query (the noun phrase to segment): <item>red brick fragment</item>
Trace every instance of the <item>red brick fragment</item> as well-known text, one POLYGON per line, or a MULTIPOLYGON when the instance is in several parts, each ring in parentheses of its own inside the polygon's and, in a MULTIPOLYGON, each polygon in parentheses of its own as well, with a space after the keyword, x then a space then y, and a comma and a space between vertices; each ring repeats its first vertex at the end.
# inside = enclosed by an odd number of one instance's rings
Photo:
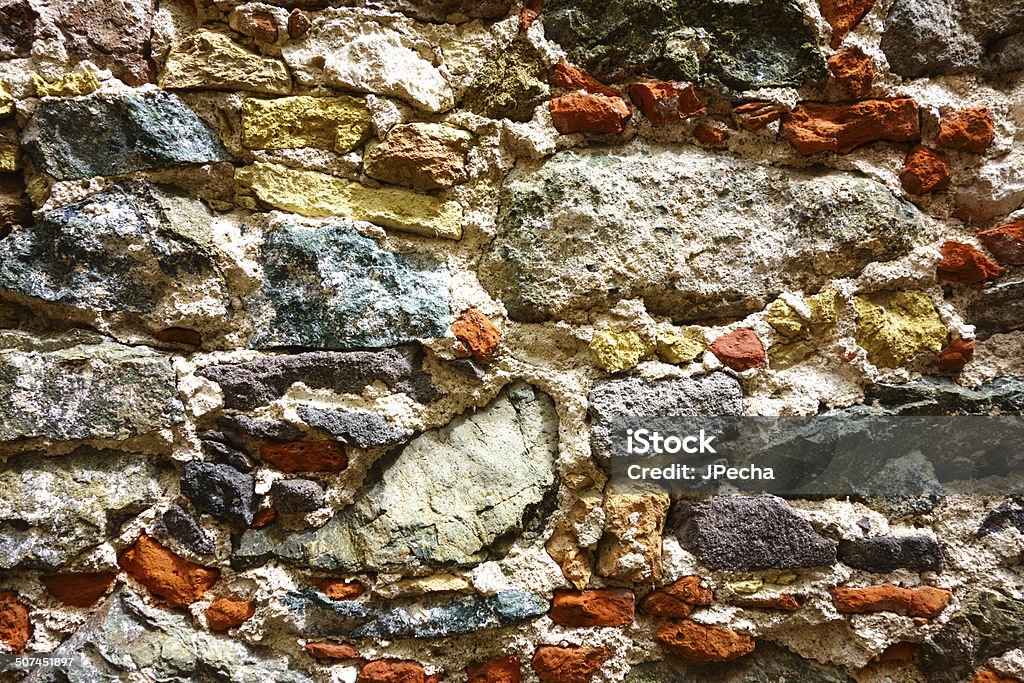
POLYGON ((94 605, 100 598, 104 596, 113 583, 117 574, 113 572, 96 572, 94 573, 70 573, 41 577, 42 582, 50 593, 65 605, 80 607, 88 607, 94 605))
POLYGON ((704 625, 688 619, 682 620, 664 620, 657 627, 653 638, 665 645, 670 651, 692 662, 722 662, 736 659, 754 651, 757 642, 751 637, 729 629, 704 625))
POLYGON ((1004 273, 1005 269, 993 262, 974 246, 956 241, 946 241, 941 248, 942 259, 937 268, 938 276, 940 280, 958 283, 977 283, 996 278, 1004 273))
POLYGON ((990 670, 982 670, 977 673, 974 678, 971 679, 970 683, 1021 683, 1018 679, 1010 677, 1004 677, 990 670))
POLYGON ((801 154, 809 155, 821 152, 847 153, 861 146, 879 141, 902 142, 912 142, 920 139, 919 109, 915 101, 909 98, 895 98, 884 100, 866 100, 852 104, 805 103, 784 116, 781 128, 782 137, 791 141, 801 154))
POLYGON ((618 627, 631 623, 634 619, 635 597, 632 591, 621 589, 606 589, 602 590, 586 590, 582 591, 556 590, 549 616, 557 624, 570 627, 618 627))
POLYGON ((261 528, 273 522, 277 517, 277 509, 271 506, 271 507, 261 509, 256 512, 250 527, 253 528, 261 528))
POLYGON ((606 661, 611 657, 611 653, 607 648, 601 647, 595 648, 573 647, 542 646, 537 649, 531 663, 533 668, 540 680, 555 683, 588 683, 606 661))
POLYGON ((514 656, 506 656, 497 658, 484 662, 471 665, 467 668, 467 683, 521 683, 522 679, 520 661, 514 656))
POLYGON ((304 645, 304 650, 313 657, 320 659, 355 659, 360 657, 359 653, 355 647, 346 643, 325 642, 312 642, 304 645))
POLYGON ((347 454, 342 444, 336 441, 321 440, 284 443, 265 443, 260 450, 260 458, 272 464, 280 470, 287 473, 310 472, 340 472, 348 466, 347 454))
POLYGON ((691 575, 680 579, 667 586, 649 593, 641 602, 641 608, 647 613, 655 616, 685 618, 692 612, 693 606, 698 605, 706 606, 711 604, 713 600, 713 590, 701 586, 702 577, 691 575))
POLYGON ((858 588, 839 587, 832 590, 834 604, 840 613, 861 613, 890 612, 905 616, 928 618, 935 618, 949 605, 952 595, 951 591, 930 587, 908 589, 889 584, 858 588))
POLYGON ((709 146, 717 146, 722 144, 730 137, 728 132, 717 127, 706 123, 699 123, 694 130, 694 135, 697 140, 702 143, 709 146))
POLYGON ((951 167, 943 157, 935 151, 923 146, 917 146, 906 158, 904 168, 901 173, 900 178, 903 188, 910 194, 919 195, 934 191, 947 189, 950 185, 951 173, 951 167))
POLYGON ((771 123, 780 119, 787 109, 781 105, 770 102, 755 101, 738 105, 734 108, 732 114, 741 129, 752 132, 764 129, 771 123))
POLYGON ((290 38, 293 40, 300 38, 308 31, 312 24, 307 15, 299 8, 293 9, 288 18, 287 29, 290 38))
POLYGON ((974 341, 957 338, 952 340, 940 354, 938 358, 938 365, 940 369, 949 372, 960 372, 973 359, 975 348, 974 341))
POLYGON ((875 73, 873 61, 859 48, 855 47, 834 54, 828 60, 828 66, 838 82, 853 99, 860 99, 864 97, 870 92, 875 73))
POLYGON ((0 592, 0 642, 7 644, 15 654, 22 654, 33 633, 33 627, 29 617, 29 610, 19 599, 18 595, 12 591, 0 592))
POLYGON ((262 12, 251 14, 250 21, 253 38, 258 41, 272 44, 276 42, 279 34, 279 30, 272 14, 262 12))
POLYGON ((357 683, 430 683, 436 680, 436 676, 428 676, 422 666, 418 663, 404 660, 388 659, 370 661, 362 667, 356 679, 357 683))
POLYGON ((468 347, 476 359, 483 362, 489 361, 492 357, 501 340, 502 334, 499 328, 485 315, 476 309, 470 308, 463 313, 451 326, 452 331, 456 338, 468 347))
POLYGON ((619 97, 618 91, 601 83, 579 68, 571 65, 562 59, 556 66, 552 79, 552 83, 561 88, 576 90, 583 90, 590 93, 615 97, 619 97))
POLYGON ((205 613, 209 627, 214 631, 224 631, 239 626, 255 614, 255 605, 254 601, 237 598, 223 597, 215 600, 209 605, 205 613))
POLYGON ((316 583, 319 590, 332 600, 349 600, 356 599, 365 592, 365 587, 360 583, 356 581, 348 581, 341 579, 324 578, 316 583))
POLYGON ((794 595, 786 594, 781 594, 777 596, 761 598, 739 598, 732 601, 733 605, 744 608, 773 610, 790 611, 790 612, 799 610, 800 604, 794 595))
POLYGON ((833 49, 838 48, 846 37, 861 21, 874 4, 875 0, 820 0, 820 10, 822 15, 832 28, 832 36, 830 44, 833 49))
POLYGON ((989 110, 985 108, 973 108, 975 109, 953 110, 945 112, 940 119, 940 128, 937 140, 939 145, 947 148, 966 151, 978 154, 984 153, 994 140, 995 135, 993 119, 989 110))
POLYGON ((662 126, 689 117, 705 113, 705 109, 692 83, 676 81, 666 81, 662 82, 634 83, 629 89, 630 98, 641 110, 653 126, 662 126))
POLYGON ((601 133, 621 133, 631 115, 630 108, 622 98, 606 96, 583 92, 576 92, 553 98, 548 105, 555 128, 561 134, 568 134, 580 132, 601 133))
POLYGON ((713 341, 709 348, 720 361, 728 367, 739 372, 764 366, 767 361, 764 347, 755 332, 749 328, 739 328, 713 341))
POLYGON ((540 15, 547 0, 527 0, 519 16, 519 30, 523 32, 527 31, 532 24, 540 15))
POLYGON ((976 235, 1000 263, 1007 265, 1024 265, 1024 220, 980 232, 976 235))
POLYGON ((201 346, 202 342, 202 335, 198 332, 187 328, 177 327, 171 327, 160 330, 154 333, 154 337, 161 342, 182 344, 192 346, 201 346))
POLYGON ((218 569, 205 567, 181 558, 146 535, 141 535, 134 544, 119 557, 118 563, 130 576, 144 585, 153 593, 175 606, 184 608, 196 601, 218 581, 220 573, 218 569))

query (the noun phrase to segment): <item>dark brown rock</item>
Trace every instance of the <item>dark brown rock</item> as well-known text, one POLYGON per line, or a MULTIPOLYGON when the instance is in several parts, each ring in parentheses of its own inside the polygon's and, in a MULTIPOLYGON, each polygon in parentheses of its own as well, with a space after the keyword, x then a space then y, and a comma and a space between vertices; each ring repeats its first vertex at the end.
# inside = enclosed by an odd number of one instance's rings
POLYGON ((1022 221, 979 232, 976 236, 996 258, 1001 263, 1005 265, 1024 265, 1024 221, 1022 221))
POLYGON ((65 0, 58 4, 59 10, 58 24, 65 33, 69 56, 81 60, 88 59, 103 68, 109 68, 113 74, 129 85, 136 86, 151 82, 154 72, 146 57, 152 28, 153 0, 134 0, 130 2, 112 2, 108 0, 65 0))

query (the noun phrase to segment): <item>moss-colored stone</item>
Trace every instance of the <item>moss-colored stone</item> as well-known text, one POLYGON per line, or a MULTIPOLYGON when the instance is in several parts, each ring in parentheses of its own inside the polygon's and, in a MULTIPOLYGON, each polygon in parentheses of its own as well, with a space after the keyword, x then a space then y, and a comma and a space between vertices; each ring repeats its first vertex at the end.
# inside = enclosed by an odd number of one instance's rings
POLYGON ((930 298, 922 291, 888 292, 854 297, 853 303, 857 318, 856 341, 867 351, 869 360, 876 365, 887 367, 899 367, 922 352, 939 353, 946 343, 948 332, 930 298))
POLYGON ((243 187, 249 188, 258 199, 280 210, 293 212, 308 217, 326 217, 339 216, 371 222, 387 228, 424 235, 456 239, 461 239, 462 208, 458 203, 396 188, 373 188, 318 172, 291 169, 278 164, 260 162, 236 171, 236 178, 243 187))
POLYGON ((682 332, 670 332, 659 335, 657 341, 657 354, 666 361, 673 364, 691 363, 703 354, 707 347, 707 341, 703 331, 700 327, 693 326, 685 328, 682 332))
POLYGON ((17 133, 12 129, 8 129, 0 128, 0 172, 13 172, 20 169, 19 147, 17 133))
POLYGON ((807 298, 807 303, 811 313, 811 321, 813 325, 819 325, 824 326, 833 325, 838 321, 839 307, 838 292, 834 289, 829 288, 807 298))
POLYGON ((776 299, 766 310, 764 320, 777 332, 786 337, 796 337, 804 328, 804 320, 794 308, 782 299, 776 299))
POLYGON ((613 373, 621 372, 634 368, 650 351, 649 345, 642 340, 639 334, 634 331, 619 332, 610 330, 604 330, 595 333, 589 346, 595 365, 608 372, 613 373))
POLYGON ((14 110, 14 98, 9 88, 6 83, 0 81, 0 118, 8 116, 12 114, 14 110))
POLYGON ((531 43, 524 40, 517 40, 507 46, 495 49, 466 93, 463 105, 468 111, 494 119, 506 118, 517 121, 530 121, 537 105, 547 99, 550 91, 547 82, 547 66, 531 43))
POLYGON ((769 364, 772 369, 783 370, 798 364, 817 349, 819 345, 812 339, 799 339, 791 342, 773 345, 768 351, 769 364))
POLYGON ((250 149, 284 149, 310 147, 344 153, 360 145, 370 133, 370 114, 363 99, 351 97, 325 97, 295 96, 272 99, 246 98, 242 112, 242 138, 244 146, 250 149))
POLYGON ((90 94, 99 88, 99 81, 91 71, 83 70, 72 71, 59 79, 52 81, 46 80, 34 73, 32 79, 38 96, 43 97, 47 96, 68 97, 80 96, 90 94))

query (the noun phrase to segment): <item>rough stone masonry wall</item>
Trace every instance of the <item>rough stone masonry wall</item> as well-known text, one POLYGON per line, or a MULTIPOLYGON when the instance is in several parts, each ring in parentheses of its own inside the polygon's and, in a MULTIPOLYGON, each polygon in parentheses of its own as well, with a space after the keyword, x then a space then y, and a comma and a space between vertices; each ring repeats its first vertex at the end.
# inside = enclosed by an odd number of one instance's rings
POLYGON ((1021 413, 1024 402, 1024 12, 1019 0, 555 0, 280 0, 0 0, 0 533, 0 640, 7 651, 71 656, 58 681, 466 681, 990 682, 1024 680, 1024 498, 946 496, 914 463, 887 475, 906 483, 909 500, 788 500, 767 496, 684 499, 608 490, 608 452, 590 433, 617 416, 653 413, 807 415, 864 404, 883 414, 1021 413))

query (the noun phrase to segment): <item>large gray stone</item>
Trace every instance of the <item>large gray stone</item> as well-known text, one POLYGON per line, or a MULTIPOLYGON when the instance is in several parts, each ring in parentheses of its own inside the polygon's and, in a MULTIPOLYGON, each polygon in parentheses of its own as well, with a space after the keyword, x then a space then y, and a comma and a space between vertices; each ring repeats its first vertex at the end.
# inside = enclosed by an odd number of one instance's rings
POLYGON ((83 447, 68 455, 48 457, 40 453, 22 454, 11 459, 0 470, 0 569, 18 568, 52 570, 71 564, 75 559, 118 533, 121 524, 153 504, 163 493, 157 479, 161 469, 155 460, 139 455, 83 447))
POLYGON ((674 515, 683 520, 677 534, 683 546, 696 555, 701 562, 712 569, 727 571, 753 571, 769 569, 790 569, 833 566, 836 562, 837 542, 820 535, 781 498, 768 495, 753 496, 716 496, 705 502, 695 503, 683 502, 674 515))
POLYGON ((450 299, 450 278, 447 268, 427 256, 387 252, 372 240, 357 233, 352 224, 346 222, 314 229, 284 224, 267 232, 259 259, 264 275, 263 285, 247 300, 255 318, 257 331, 250 343, 254 349, 292 346, 331 349, 380 348, 415 340, 442 336, 453 321, 450 299))
POLYGON ((941 549, 938 543, 933 537, 926 535, 915 535, 911 536, 895 536, 873 537, 840 541, 838 549, 838 558, 841 562, 857 569, 879 573, 884 573, 904 568, 920 571, 942 571, 944 563, 941 549))
MULTIPOLYGON (((197 374, 216 382, 223 392, 225 408, 249 410, 268 404, 283 396, 294 383, 301 382, 311 389, 329 389, 339 393, 361 393, 366 386, 379 381, 396 393, 403 392, 418 401, 425 402, 438 398, 439 393, 431 384, 429 375, 421 370, 421 352, 417 348, 406 346, 374 352, 314 352, 285 355, 273 355, 243 363, 210 366, 199 370, 197 374)), ((271 435, 262 433, 255 438, 264 438, 271 435)))
POLYGON ((1016 278, 995 283, 983 289, 980 294, 970 305, 967 316, 967 322, 975 325, 979 339, 985 339, 994 334, 1024 329, 1024 278, 1016 278))
POLYGON ((133 347, 111 342, 99 335, 77 331, 52 339, 44 339, 22 332, 0 331, 0 442, 39 437, 61 440, 88 439, 125 439, 163 429, 184 421, 184 411, 177 392, 176 376, 170 358, 143 346, 133 347))
POLYGON ((456 417, 448 426, 421 434, 402 449, 394 461, 384 469, 380 480, 360 493, 355 502, 315 532, 291 535, 276 526, 245 532, 232 559, 240 566, 256 565, 274 557, 290 563, 323 571, 383 571, 405 574, 427 567, 471 566, 492 556, 495 542, 520 530, 529 512, 540 504, 556 485, 554 464, 557 453, 558 419, 551 398, 524 384, 508 388, 486 408, 456 417))
POLYGON ((992 75, 1024 69, 1024 16, 1018 0, 897 0, 890 8, 885 24, 881 45, 893 72, 906 78, 945 75, 966 72, 979 72, 992 75))
POLYGON ((740 317, 761 309, 783 290, 815 291, 830 278, 857 275, 869 262, 889 260, 907 251, 920 227, 920 214, 914 206, 895 197, 884 185, 849 173, 784 170, 729 157, 709 156, 696 148, 633 145, 624 148, 561 152, 542 162, 520 163, 504 182, 497 222, 498 233, 483 258, 480 270, 481 283, 504 302, 514 320, 539 321, 574 311, 610 305, 619 298, 642 297, 651 311, 685 322, 717 317, 740 317))
POLYGON ((61 180, 117 175, 142 170, 225 161, 231 158, 209 129, 179 97, 163 93, 131 94, 116 97, 102 96, 68 99, 48 99, 41 103, 24 131, 23 144, 38 169, 61 180))
MULTIPOLYGON (((68 677, 58 679, 85 683, 130 680, 153 680, 169 683, 223 682, 228 683, 312 683, 313 679, 287 656, 262 652, 236 639, 222 635, 215 635, 195 629, 190 615, 170 612, 147 604, 140 596, 125 588, 114 595, 76 632, 54 652, 53 656, 71 658, 71 664, 65 670, 68 677)), ((33 683, 56 680, 45 673, 53 669, 40 667, 25 681, 33 683)))
POLYGON ((197 201, 173 196, 143 181, 128 181, 85 199, 47 212, 36 226, 17 230, 0 243, 0 288, 53 303, 99 312, 152 314, 159 308, 163 316, 171 315, 178 325, 195 324, 199 320, 225 317, 230 296, 214 259, 210 213, 197 201))
POLYGON ((975 388, 964 387, 948 379, 940 378, 928 378, 902 384, 881 383, 868 386, 865 391, 865 402, 867 410, 885 415, 915 415, 919 416, 1024 414, 1024 380, 1008 377, 1002 377, 975 388))
POLYGON ((377 414, 364 412, 346 412, 317 408, 301 404, 298 408, 298 413, 302 420, 312 427, 326 431, 340 441, 363 449, 394 445, 412 436, 412 430, 398 428, 385 418, 377 414))
POLYGON ((255 493, 255 480, 251 475, 241 472, 230 465, 198 461, 188 461, 183 467, 180 485, 182 494, 190 500, 198 512, 208 514, 217 519, 240 525, 250 525, 260 500, 255 493))

